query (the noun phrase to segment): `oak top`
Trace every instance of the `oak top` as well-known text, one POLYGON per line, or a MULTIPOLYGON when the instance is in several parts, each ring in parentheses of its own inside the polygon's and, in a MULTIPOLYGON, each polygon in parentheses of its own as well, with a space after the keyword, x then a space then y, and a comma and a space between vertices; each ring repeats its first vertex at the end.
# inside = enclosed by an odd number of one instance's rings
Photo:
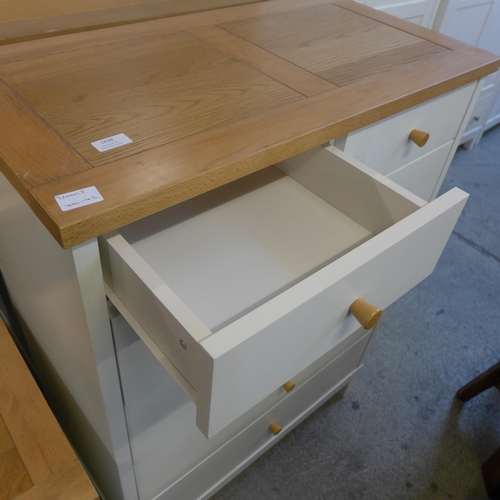
POLYGON ((0 168, 63 247, 70 247, 212 189, 461 86, 499 69, 500 59, 494 55, 347 0, 272 0, 264 2, 1 46, 0 50, 0 168), (63 212, 54 197, 95 185, 104 201, 63 212), (123 133, 133 142, 101 153, 90 143, 123 133))

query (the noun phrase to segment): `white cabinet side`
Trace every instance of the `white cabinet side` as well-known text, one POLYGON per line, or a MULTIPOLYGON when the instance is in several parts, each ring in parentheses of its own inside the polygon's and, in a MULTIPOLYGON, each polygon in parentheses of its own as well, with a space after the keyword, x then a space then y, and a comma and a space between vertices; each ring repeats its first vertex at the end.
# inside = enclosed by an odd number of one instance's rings
POLYGON ((106 312, 106 305, 97 244, 95 240, 71 250, 64 250, 60 247, 4 176, 0 176, 0 266, 14 303, 28 328, 28 341, 47 394, 56 415, 105 500, 136 500, 136 491, 131 462, 110 327, 106 312))

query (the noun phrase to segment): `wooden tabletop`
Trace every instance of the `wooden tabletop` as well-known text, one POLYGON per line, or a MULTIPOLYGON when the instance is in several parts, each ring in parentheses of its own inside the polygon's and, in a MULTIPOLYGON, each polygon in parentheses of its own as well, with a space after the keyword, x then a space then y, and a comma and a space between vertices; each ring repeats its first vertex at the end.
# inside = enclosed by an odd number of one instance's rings
POLYGON ((348 0, 272 0, 264 2, 1 46, 0 57, 0 168, 63 247, 70 247, 212 189, 461 86, 499 69, 499 57, 348 0), (97 202, 63 212, 55 197, 81 191, 84 200, 97 202), (102 153, 92 144, 123 133, 130 142, 102 153), (95 186, 98 195, 85 189, 95 186))
POLYGON ((0 320, 0 499, 5 500, 98 500, 98 495, 63 433, 31 375, 1 319, 0 320))

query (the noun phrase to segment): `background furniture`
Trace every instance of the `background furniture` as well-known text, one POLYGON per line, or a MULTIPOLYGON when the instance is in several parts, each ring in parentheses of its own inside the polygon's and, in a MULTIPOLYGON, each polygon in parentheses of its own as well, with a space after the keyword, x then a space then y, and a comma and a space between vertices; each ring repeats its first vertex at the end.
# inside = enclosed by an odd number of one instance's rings
POLYGON ((440 0, 355 0, 358 2, 414 23, 427 28, 431 28, 440 4, 440 0))
MULTIPOLYGON (((500 30, 500 5, 498 1, 492 0, 428 0, 420 1, 382 0, 355 0, 362 3, 425 27, 431 28, 442 33, 470 44, 500 54, 500 38, 497 34, 500 30)), ((500 122, 500 74, 496 72, 486 78, 483 89, 460 141, 467 148, 473 147, 480 140, 483 133, 500 122)))
POLYGON ((98 500, 98 495, 73 451, 39 390, 8 332, 3 322, 0 319, 0 497, 4 500, 69 500, 98 500))
MULTIPOLYGON (((437 31, 498 54, 500 54, 500 39, 498 35, 500 28, 500 3, 493 0, 486 1, 478 0, 442 0, 434 26, 437 31)), ((481 94, 473 111, 471 119, 460 142, 467 147, 472 147, 480 140, 483 132, 500 122, 500 72, 495 72, 487 77, 481 94)))

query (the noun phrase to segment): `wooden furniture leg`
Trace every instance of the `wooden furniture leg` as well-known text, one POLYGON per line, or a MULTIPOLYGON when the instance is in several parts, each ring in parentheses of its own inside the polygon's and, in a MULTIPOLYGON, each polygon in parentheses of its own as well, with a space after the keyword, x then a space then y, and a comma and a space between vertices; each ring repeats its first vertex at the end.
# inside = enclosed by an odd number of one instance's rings
POLYGON ((477 395, 494 386, 499 388, 500 382, 500 361, 493 366, 473 379, 458 390, 456 394, 457 398, 465 402, 471 399, 477 395))
POLYGON ((489 498, 494 499, 500 499, 500 447, 485 461, 482 467, 483 476, 486 488, 489 498))
MULTIPOLYGON (((500 361, 479 375, 459 389, 456 394, 456 397, 464 402, 469 400, 488 389, 495 386, 498 389, 500 389, 500 361)), ((494 499, 500 499, 500 447, 483 463, 482 468, 483 477, 489 498, 494 499)))

